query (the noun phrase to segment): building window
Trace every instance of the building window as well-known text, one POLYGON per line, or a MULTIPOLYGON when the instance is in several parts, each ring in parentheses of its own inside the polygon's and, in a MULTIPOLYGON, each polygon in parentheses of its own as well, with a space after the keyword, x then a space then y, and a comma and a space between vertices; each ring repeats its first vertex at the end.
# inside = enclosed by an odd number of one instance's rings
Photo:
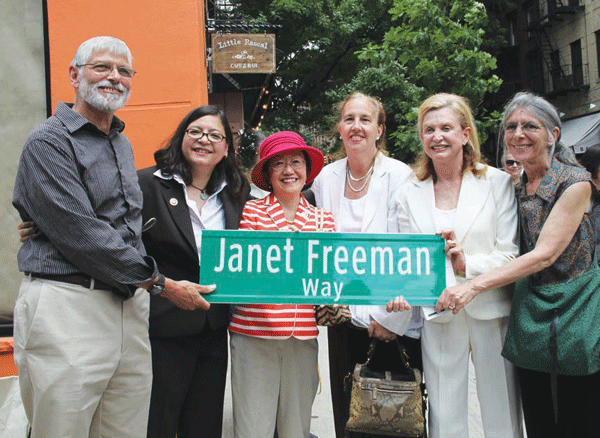
POLYGON ((527 37, 532 38, 535 36, 533 30, 538 24, 538 10, 536 6, 533 2, 528 2, 523 5, 523 9, 525 12, 526 17, 527 37))
POLYGON ((583 65, 581 45, 581 40, 578 40, 570 44, 571 53, 573 85, 583 85, 583 65))
POLYGON ((595 32, 596 46, 597 58, 598 76, 600 79, 600 30, 595 32))
POLYGON ((553 50, 550 55, 550 71, 553 85, 553 89, 556 91, 564 87, 561 80, 561 71, 560 58, 560 54, 558 50, 553 50))
POLYGON ((516 44, 516 40, 517 20, 516 13, 513 13, 509 15, 508 14, 507 18, 509 26, 508 27, 508 42, 510 46, 515 46, 516 44))
POLYGON ((540 54, 540 50, 533 50, 528 52, 527 57, 528 78, 529 82, 529 88, 534 92, 540 94, 545 94, 544 86, 543 73, 542 67, 543 63, 540 54))

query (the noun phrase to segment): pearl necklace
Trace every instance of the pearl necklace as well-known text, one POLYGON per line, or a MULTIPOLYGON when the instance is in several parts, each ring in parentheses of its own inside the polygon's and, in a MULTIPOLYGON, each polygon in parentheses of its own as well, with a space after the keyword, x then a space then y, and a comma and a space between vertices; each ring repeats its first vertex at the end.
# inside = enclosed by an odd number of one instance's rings
POLYGON ((204 201, 205 200, 208 198, 208 194, 206 192, 206 187, 205 189, 201 189, 196 186, 195 185, 190 183, 190 186, 194 188, 200 192, 200 199, 204 201))
POLYGON ((373 172, 374 168, 374 163, 373 163, 369 170, 362 177, 358 178, 353 177, 352 172, 351 174, 350 166, 347 165, 347 174, 351 180, 357 182, 361 181, 369 176, 373 172))
POLYGON ((346 179, 348 187, 354 192, 356 193, 360 192, 366 187, 370 180, 370 176, 372 175, 374 167, 374 163, 367 173, 362 177, 357 179, 352 176, 349 166, 347 168, 347 176, 348 178, 346 179), (357 189, 353 187, 350 181, 352 180, 357 182, 363 180, 364 178, 365 182, 357 189))

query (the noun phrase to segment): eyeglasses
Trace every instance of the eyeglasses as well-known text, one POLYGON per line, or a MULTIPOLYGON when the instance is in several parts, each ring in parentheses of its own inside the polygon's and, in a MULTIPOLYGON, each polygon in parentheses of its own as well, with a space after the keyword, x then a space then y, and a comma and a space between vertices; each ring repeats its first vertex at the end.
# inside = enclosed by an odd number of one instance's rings
POLYGON ((115 67, 120 76, 127 79, 131 79, 136 73, 136 71, 130 68, 123 66, 118 66, 113 64, 101 63, 88 63, 86 64, 80 64, 75 66, 79 67, 88 66, 95 72, 99 74, 108 75, 115 67))
POLYGON ((225 136, 217 132, 203 132, 202 130, 195 128, 190 128, 185 131, 190 138, 196 140, 200 140, 205 136, 210 142, 217 143, 222 142, 225 136))
POLYGON ((520 166, 521 164, 521 163, 515 160, 510 160, 510 159, 505 161, 506 166, 520 166))
POLYGON ((270 163, 270 168, 275 171, 280 171, 289 165, 295 170, 300 170, 306 167, 306 163, 303 159, 295 158, 297 159, 287 160, 281 159, 274 161, 270 163))
POLYGON ((505 126, 506 133, 513 135, 517 130, 520 125, 523 132, 529 134, 534 133, 542 127, 535 123, 531 122, 527 122, 523 123, 510 123, 505 126))

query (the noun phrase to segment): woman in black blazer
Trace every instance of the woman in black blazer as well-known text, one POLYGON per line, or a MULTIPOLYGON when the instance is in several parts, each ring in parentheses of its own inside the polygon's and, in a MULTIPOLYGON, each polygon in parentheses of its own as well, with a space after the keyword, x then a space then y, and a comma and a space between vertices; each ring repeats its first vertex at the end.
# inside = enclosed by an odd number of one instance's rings
MULTIPOLYGON (((214 106, 201 106, 191 112, 183 119, 166 145, 155 153, 156 166, 138 171, 139 181, 144 196, 143 213, 144 226, 143 241, 148 254, 156 260, 160 272, 172 279, 199 282, 199 250, 202 229, 237 229, 245 201, 250 198, 250 185, 236 165, 232 133, 224 113, 214 106)), ((212 304, 209 310, 188 311, 177 308, 169 301, 159 296, 152 296, 150 310, 150 333, 153 367, 153 382, 148 427, 148 438, 221 437, 224 396, 228 357, 227 328, 229 321, 229 305, 212 304)))

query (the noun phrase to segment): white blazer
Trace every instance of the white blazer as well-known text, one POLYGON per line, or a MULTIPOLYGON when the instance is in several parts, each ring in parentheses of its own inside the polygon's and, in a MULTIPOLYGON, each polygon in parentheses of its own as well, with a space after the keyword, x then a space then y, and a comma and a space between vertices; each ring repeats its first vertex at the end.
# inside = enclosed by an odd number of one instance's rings
MULTIPOLYGON (((518 255, 517 236, 518 219, 514 186, 509 174, 488 166, 484 175, 478 178, 468 171, 463 177, 456 211, 454 232, 458 241, 463 247, 466 263, 466 278, 456 277, 459 284, 504 264, 518 255)), ((436 229, 433 221, 435 203, 434 186, 431 178, 421 182, 413 175, 403 189, 397 192, 391 214, 396 218, 396 224, 390 227, 398 232, 431 234, 441 231, 436 229)), ((509 316, 513 289, 511 285, 482 292, 466 305, 465 310, 473 319, 485 320, 509 316)), ((437 322, 446 322, 451 319, 452 313, 447 314, 431 320, 437 322)))
MULTIPOLYGON (((366 196, 365 215, 362 222, 361 232, 368 233, 387 233, 390 225, 396 225, 390 223, 390 212, 394 202, 395 194, 399 187, 405 184, 412 172, 409 166, 400 161, 387 157, 380 152, 376 155, 374 169, 366 196)), ((344 218, 340 217, 345 188, 347 157, 324 167, 313 183, 312 189, 314 193, 317 206, 332 212, 338 226, 343 223, 344 218)), ((371 317, 385 328, 398 334, 404 334, 407 322, 404 317, 386 311, 385 306, 363 306, 363 309, 367 307, 371 317)))

